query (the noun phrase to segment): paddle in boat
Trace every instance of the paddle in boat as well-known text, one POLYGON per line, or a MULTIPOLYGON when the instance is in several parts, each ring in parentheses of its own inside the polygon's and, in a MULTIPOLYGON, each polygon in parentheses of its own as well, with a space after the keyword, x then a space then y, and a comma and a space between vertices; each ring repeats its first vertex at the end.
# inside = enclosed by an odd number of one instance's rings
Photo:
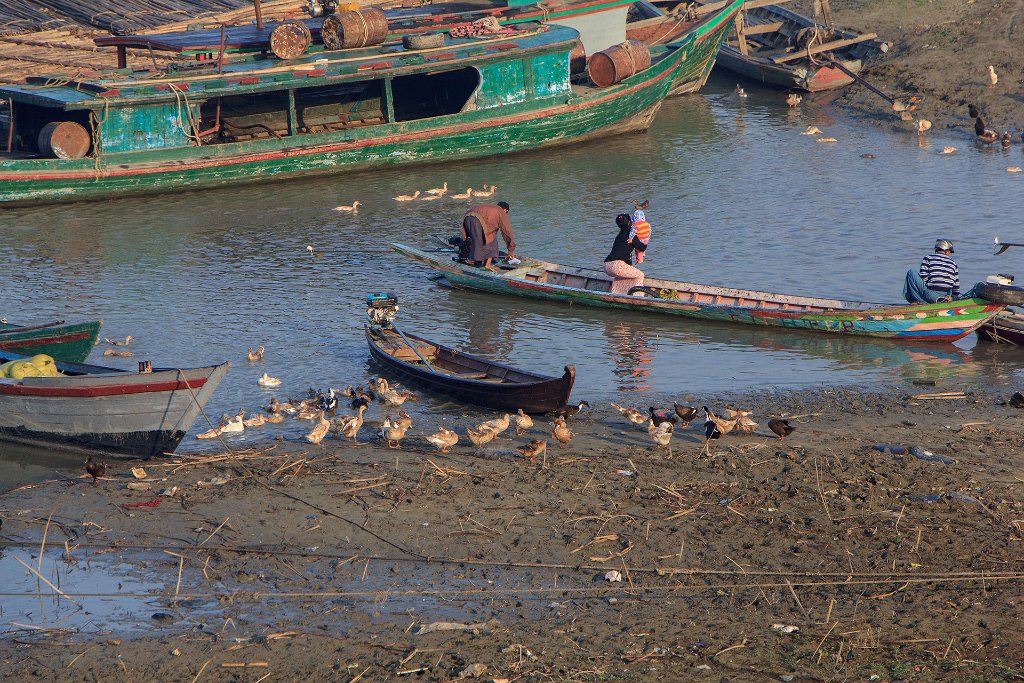
POLYGON ((551 377, 523 370, 458 351, 416 335, 403 333, 393 322, 397 308, 397 298, 390 294, 370 294, 368 298, 368 323, 365 327, 365 334, 372 358, 384 369, 424 388, 460 401, 513 413, 519 408, 528 413, 546 413, 563 407, 567 404, 575 379, 575 366, 565 366, 562 377, 551 377))
POLYGON ((50 323, 24 326, 10 323, 0 323, 0 350, 28 355, 45 354, 59 360, 75 363, 84 361, 88 356, 97 342, 102 322, 98 321, 65 325, 63 320, 50 323))
MULTIPOLYGON (((56 367, 62 374, 56 377, 26 377, 22 379, 0 379, 0 442, 22 443, 62 451, 121 457, 147 457, 174 452, 229 369, 229 363, 194 369, 152 369, 149 363, 140 363, 140 371, 134 372, 105 367, 57 361, 56 367)), ((27 356, 0 351, 0 363, 15 360, 28 360, 27 356)))
POLYGON ((799 296, 659 279, 648 277, 641 292, 620 295, 610 293, 612 279, 602 271, 529 259, 517 254, 523 262, 516 266, 505 266, 495 272, 467 265, 456 260, 448 249, 425 250, 393 243, 394 250, 440 272, 452 286, 489 292, 601 307, 633 310, 691 318, 901 340, 950 342, 968 335, 1005 308, 1005 304, 978 298, 931 304, 883 304, 828 298, 799 296))

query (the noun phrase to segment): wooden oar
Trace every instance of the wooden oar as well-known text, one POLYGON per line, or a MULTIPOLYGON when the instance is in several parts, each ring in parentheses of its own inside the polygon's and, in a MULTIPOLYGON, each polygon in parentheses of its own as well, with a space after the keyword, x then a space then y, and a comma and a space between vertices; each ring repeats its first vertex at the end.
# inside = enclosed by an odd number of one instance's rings
POLYGON ((909 103, 893 98, 867 81, 862 77, 849 69, 835 59, 827 58, 825 60, 833 66, 852 78, 857 82, 863 85, 871 91, 886 100, 890 105, 893 111, 899 113, 901 119, 904 119, 903 113, 909 110, 916 108, 916 102, 912 101, 909 103))
POLYGON ((394 323, 391 323, 391 327, 399 334, 406 343, 416 354, 430 371, 435 374, 440 374, 427 360, 419 350, 394 323))
POLYGON ((1013 243, 1001 242, 997 236, 994 240, 994 246, 997 248, 993 255, 998 255, 1003 253, 1011 247, 1024 247, 1024 243, 1013 243))
POLYGON ((41 329, 58 325, 63 324, 65 320, 60 320, 49 323, 29 326, 21 326, 9 329, 0 330, 0 334, 13 333, 19 333, 41 329))

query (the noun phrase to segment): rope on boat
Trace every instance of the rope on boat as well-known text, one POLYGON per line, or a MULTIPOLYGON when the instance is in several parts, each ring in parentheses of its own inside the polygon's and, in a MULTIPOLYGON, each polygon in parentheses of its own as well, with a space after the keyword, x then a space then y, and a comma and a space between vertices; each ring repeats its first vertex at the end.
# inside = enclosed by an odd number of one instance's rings
POLYGON ((89 114, 90 134, 92 141, 94 164, 94 174, 97 181, 102 175, 101 157, 102 137, 100 133, 102 126, 107 120, 109 115, 109 99, 104 97, 104 107, 102 120, 93 109, 89 114))
POLYGON ((199 130, 190 101, 186 92, 176 85, 172 83, 168 85, 170 90, 175 95, 178 114, 178 124, 181 130, 187 139, 195 142, 196 146, 201 146, 202 144, 199 134, 199 130), (184 102, 184 115, 181 109, 184 102), (187 119, 188 126, 184 125, 187 119))

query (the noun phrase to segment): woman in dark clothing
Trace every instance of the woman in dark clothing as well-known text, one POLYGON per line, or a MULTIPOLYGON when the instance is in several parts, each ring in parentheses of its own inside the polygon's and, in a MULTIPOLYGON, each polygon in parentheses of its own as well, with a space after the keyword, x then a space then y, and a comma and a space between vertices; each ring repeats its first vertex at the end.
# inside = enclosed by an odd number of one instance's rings
POLYGON ((632 222, 628 214, 619 214, 616 218, 616 223, 619 229, 611 251, 605 260, 604 267, 605 273, 614 279, 610 290, 612 294, 626 294, 631 288, 644 285, 644 274, 632 264, 632 255, 634 251, 642 252, 647 249, 647 245, 636 239, 630 239, 632 222))

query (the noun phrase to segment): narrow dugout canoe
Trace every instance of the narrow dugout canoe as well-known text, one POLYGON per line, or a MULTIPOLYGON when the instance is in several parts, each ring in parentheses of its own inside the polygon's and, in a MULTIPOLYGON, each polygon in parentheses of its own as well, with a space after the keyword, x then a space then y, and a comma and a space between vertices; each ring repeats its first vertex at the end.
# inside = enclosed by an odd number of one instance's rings
MULTIPOLYGON (((54 377, 27 377, 21 380, 0 379, 0 440, 50 448, 54 450, 120 457, 151 457, 175 450, 228 370, 229 363, 194 369, 157 369, 150 373, 133 372, 98 366, 57 362, 57 368, 66 376, 54 377)), ((0 351, 0 363, 26 357, 0 351)))
POLYGON ((983 340, 1020 346, 1024 346, 1024 314, 1010 311, 1006 311, 999 314, 977 329, 979 339, 983 340))
POLYGON ((911 341, 951 342, 966 336, 1004 309, 1006 305, 975 298, 935 304, 883 304, 827 298, 799 296, 651 278, 646 278, 645 287, 651 291, 660 293, 660 297, 614 294, 610 293, 611 279, 602 271, 534 260, 520 256, 522 264, 495 272, 469 266, 452 260, 449 250, 428 251, 393 243, 393 249, 442 273, 452 286, 510 295, 711 320, 911 341))
POLYGON ((66 325, 61 321, 47 324, 26 326, 0 322, 0 350, 27 355, 48 354, 56 360, 74 363, 84 362, 97 342, 102 321, 96 321, 66 325))
POLYGON ((520 408, 526 413, 546 413, 566 406, 575 380, 575 366, 565 366, 562 377, 551 377, 530 372, 461 352, 412 334, 405 334, 436 371, 427 368, 413 349, 395 331, 366 326, 365 333, 371 356, 380 366, 431 391, 471 404, 512 412, 520 408))

